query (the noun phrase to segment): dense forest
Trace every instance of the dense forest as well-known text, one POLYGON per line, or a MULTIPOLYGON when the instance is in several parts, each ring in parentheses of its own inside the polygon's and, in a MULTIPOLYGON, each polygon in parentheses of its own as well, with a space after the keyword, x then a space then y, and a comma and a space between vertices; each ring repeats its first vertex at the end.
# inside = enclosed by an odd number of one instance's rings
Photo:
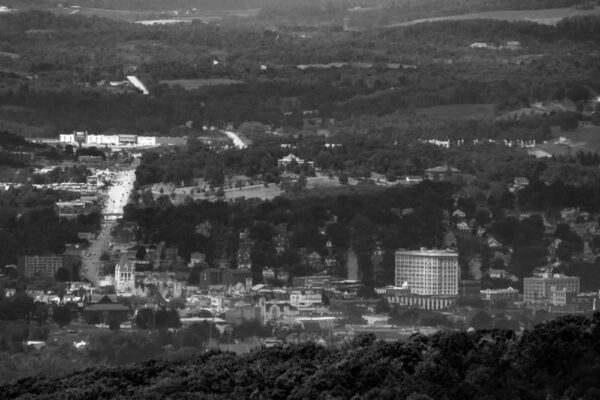
POLYGON ((24 379, 14 384, 0 387, 2 398, 74 399, 95 398, 101 399, 124 398, 139 399, 180 398, 198 398, 227 399, 231 398, 316 399, 357 397, 379 399, 522 399, 575 398, 590 400, 600 397, 597 377, 600 372, 599 336, 600 316, 597 312, 592 318, 569 316, 539 325, 520 335, 510 331, 441 332, 431 336, 414 335, 406 342, 385 343, 365 334, 338 348, 327 348, 311 344, 294 345, 260 350, 244 356, 212 351, 192 358, 169 361, 151 361, 119 367, 99 367, 57 379, 38 377, 24 379))

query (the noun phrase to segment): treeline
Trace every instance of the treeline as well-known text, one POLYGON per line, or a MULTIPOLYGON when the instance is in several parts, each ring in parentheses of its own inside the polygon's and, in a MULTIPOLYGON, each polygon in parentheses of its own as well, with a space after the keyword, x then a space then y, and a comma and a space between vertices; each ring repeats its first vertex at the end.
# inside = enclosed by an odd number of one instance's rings
MULTIPOLYGON (((277 160, 291 153, 304 160, 314 162, 314 167, 324 172, 340 173, 359 179, 372 177, 372 173, 383 174, 391 182, 405 175, 423 175, 425 169, 442 165, 451 165, 471 177, 487 183, 494 181, 509 183, 515 177, 524 176, 533 181, 562 182, 591 188, 600 177, 597 167, 599 160, 591 154, 576 154, 573 158, 537 159, 527 154, 524 150, 507 147, 503 140, 547 140, 550 133, 549 124, 556 119, 550 118, 528 121, 449 121, 420 118, 408 123, 402 116, 380 117, 365 117, 337 124, 329 138, 312 136, 284 138, 273 135, 256 136, 253 145, 243 150, 232 149, 224 152, 211 149, 198 140, 190 139, 187 147, 171 149, 160 153, 151 151, 145 152, 136 171, 137 182, 142 186, 163 182, 193 186, 193 179, 202 178, 212 187, 233 186, 231 178, 237 175, 244 175, 256 182, 279 183, 283 170, 278 167, 277 160), (446 149, 418 141, 426 139, 451 140, 452 148, 446 149), (483 140, 481 132, 485 131, 487 138, 500 142, 472 144, 474 139, 483 140), (462 145, 457 145, 459 140, 465 141, 462 145), (328 143, 337 145, 327 147, 328 143)), ((310 175, 312 169, 299 165, 295 172, 310 175)))
POLYGON ((175 361, 152 361, 121 367, 101 367, 57 379, 38 377, 30 378, 0 388, 0 393, 6 399, 36 397, 45 399, 64 398, 80 399, 89 398, 108 399, 118 397, 136 399, 207 397, 218 399, 262 397, 268 398, 313 399, 362 397, 384 399, 404 398, 409 399, 539 399, 572 397, 591 400, 600 396, 600 387, 596 378, 600 371, 600 358, 598 343, 600 316, 596 313, 592 318, 569 316, 539 325, 519 336, 509 331, 443 332, 430 336, 415 335, 405 342, 387 343, 375 340, 374 336, 359 336, 341 348, 327 348, 312 344, 294 345, 262 350, 243 356, 226 353, 213 352, 175 361))

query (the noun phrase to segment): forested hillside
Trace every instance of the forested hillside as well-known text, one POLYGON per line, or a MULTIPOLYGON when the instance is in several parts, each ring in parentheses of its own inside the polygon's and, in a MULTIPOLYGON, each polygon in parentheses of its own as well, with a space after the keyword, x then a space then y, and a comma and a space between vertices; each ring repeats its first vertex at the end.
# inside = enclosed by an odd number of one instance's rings
POLYGON ((444 332, 428 337, 417 335, 404 342, 375 342, 373 336, 360 336, 341 348, 324 348, 313 344, 295 345, 262 350, 246 356, 212 352, 192 358, 174 361, 153 361, 121 367, 99 367, 59 379, 31 378, 0 388, 0 397, 7 399, 19 398, 54 399, 166 399, 208 398, 213 399, 320 399, 345 398, 426 400, 431 399, 576 399, 591 400, 600 398, 600 314, 596 313, 591 319, 580 316, 570 316, 540 325, 518 336, 508 331, 444 332))

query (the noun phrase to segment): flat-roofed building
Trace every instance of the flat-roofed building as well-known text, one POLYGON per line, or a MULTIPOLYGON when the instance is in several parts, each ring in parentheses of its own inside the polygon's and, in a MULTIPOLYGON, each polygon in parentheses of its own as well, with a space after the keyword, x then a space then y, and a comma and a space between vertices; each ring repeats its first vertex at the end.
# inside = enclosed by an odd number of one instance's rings
POLYGON ((569 277, 562 274, 554 274, 546 273, 538 277, 528 277, 524 278, 524 299, 526 303, 537 304, 543 303, 560 302, 558 298, 567 297, 566 293, 573 293, 577 295, 580 289, 580 277, 569 277))
POLYGON ((140 146, 153 146, 157 144, 156 141, 156 137, 152 136, 138 136, 137 139, 137 144, 140 146))
POLYGON ((423 248, 418 251, 410 251, 400 250, 395 252, 395 282, 397 287, 401 287, 405 282, 413 293, 421 295, 454 296, 458 296, 458 285, 460 272, 458 264, 458 253, 447 250, 431 250, 423 248))
POLYGON ((69 267, 67 260, 64 256, 53 255, 41 256, 26 256, 28 255, 19 258, 19 268, 21 273, 26 277, 35 276, 41 276, 49 278, 53 278, 59 269, 65 267, 69 267))

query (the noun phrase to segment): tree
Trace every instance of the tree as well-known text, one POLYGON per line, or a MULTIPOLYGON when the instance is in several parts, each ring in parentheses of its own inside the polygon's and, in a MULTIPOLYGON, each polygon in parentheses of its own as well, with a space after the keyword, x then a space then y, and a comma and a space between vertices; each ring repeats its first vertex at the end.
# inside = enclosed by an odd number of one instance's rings
POLYGON ((71 273, 69 269, 67 268, 61 267, 56 271, 55 275, 55 279, 60 282, 67 282, 71 280, 71 273))
POLYGON ((58 306, 53 309, 52 318, 54 322, 58 324, 60 328, 62 328, 66 325, 68 325, 71 321, 71 313, 69 309, 67 307, 63 306, 58 306))
POLYGON ((347 185, 348 183, 348 176, 345 172, 341 172, 338 177, 338 179, 339 183, 343 185, 347 185))

